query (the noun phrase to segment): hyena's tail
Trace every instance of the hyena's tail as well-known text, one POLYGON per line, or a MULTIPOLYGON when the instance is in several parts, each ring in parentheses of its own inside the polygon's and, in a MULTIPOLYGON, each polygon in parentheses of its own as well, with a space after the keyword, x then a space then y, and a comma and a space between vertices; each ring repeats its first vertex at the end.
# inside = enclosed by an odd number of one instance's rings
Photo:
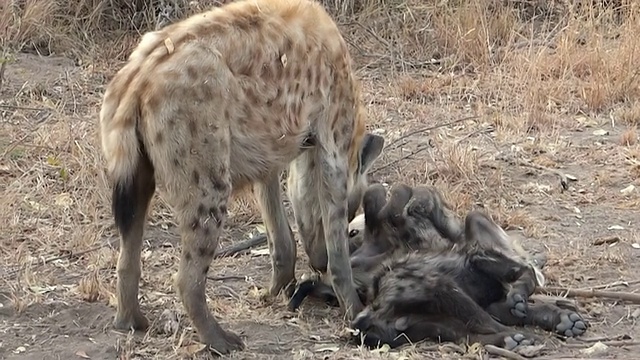
POLYGON ((141 115, 139 99, 135 91, 136 86, 132 68, 128 66, 120 71, 109 85, 105 94, 100 114, 100 133, 103 153, 106 159, 107 167, 107 174, 112 190, 112 210, 116 225, 121 234, 130 232, 136 217, 145 216, 141 212, 147 211, 144 196, 150 190, 145 187, 153 186, 153 167, 150 161, 138 129, 138 125, 141 115))

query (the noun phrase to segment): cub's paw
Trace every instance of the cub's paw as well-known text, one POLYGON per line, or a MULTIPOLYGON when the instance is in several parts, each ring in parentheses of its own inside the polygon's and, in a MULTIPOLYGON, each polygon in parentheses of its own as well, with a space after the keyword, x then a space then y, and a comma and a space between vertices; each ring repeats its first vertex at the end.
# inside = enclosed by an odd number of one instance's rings
POLYGON ((536 338, 532 335, 524 333, 512 333, 514 334, 509 334, 504 337, 504 348, 508 350, 512 350, 518 346, 523 345, 534 345, 536 342, 536 338))
POLYGON ((558 324, 555 327, 556 333, 569 337, 573 337, 581 335, 585 333, 588 327, 588 323, 577 312, 565 310, 560 313, 558 324))
POLYGON ((516 317, 522 319, 526 318, 528 313, 528 307, 527 298, 519 293, 510 293, 507 297, 507 303, 509 307, 511 314, 516 317))

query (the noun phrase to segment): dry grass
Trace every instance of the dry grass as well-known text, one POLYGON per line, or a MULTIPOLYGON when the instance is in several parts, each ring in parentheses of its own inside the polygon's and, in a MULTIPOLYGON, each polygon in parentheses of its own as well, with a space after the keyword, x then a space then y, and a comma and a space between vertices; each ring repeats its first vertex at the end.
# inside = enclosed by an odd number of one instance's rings
MULTIPOLYGON (((384 134, 388 147, 372 174, 373 181, 435 184, 459 214, 483 206, 503 227, 537 239, 526 244, 549 253, 549 280, 557 285, 581 287, 636 276, 628 264, 635 256, 630 245, 640 239, 633 229, 640 200, 640 147, 637 133, 640 122, 640 7, 636 2, 623 0, 616 5, 573 1, 420 1, 323 1, 339 19, 364 83, 371 128, 384 134), (623 239, 609 248, 591 246, 592 237, 614 233, 623 239), (558 169, 579 178, 562 192, 556 175, 542 168, 558 169), (471 116, 476 117, 420 132, 416 130, 471 116), (593 133, 606 128, 606 135, 593 133), (615 224, 624 230, 610 230, 615 224)), ((62 301, 73 304, 89 318, 101 313, 100 325, 106 328, 113 313, 116 251, 112 244, 115 238, 95 126, 103 88, 137 41, 139 33, 166 24, 166 16, 184 16, 217 2, 158 1, 127 3, 103 0, 25 0, 0 3, 0 38, 6 73, 0 88, 0 224, 4 223, 0 246, 0 290, 17 312, 28 315, 10 321, 16 324, 38 316, 39 306, 59 306, 62 301), (25 53, 63 54, 75 59, 41 58, 25 53), (167 10, 167 2, 180 5, 173 13, 167 10)), ((283 301, 262 305, 256 291, 267 283, 270 263, 265 257, 243 257, 216 262, 216 275, 247 276, 247 281, 217 283, 208 290, 212 309, 236 329, 246 329, 252 345, 243 358, 276 358, 285 354, 301 359, 312 358, 389 357, 363 349, 342 347, 337 352, 317 350, 340 343, 341 324, 323 320, 338 318, 338 312, 309 304, 299 315, 286 312, 283 301)), ((150 228, 143 253, 143 304, 157 320, 163 309, 174 306, 181 315, 170 275, 178 268, 178 240, 171 212, 160 196, 156 197, 149 221, 150 228)), ((117 343, 118 352, 127 356, 175 358, 192 349, 190 324, 180 316, 174 333, 165 336, 154 330, 141 339, 129 335, 117 343)), ((252 197, 242 194, 233 205, 224 244, 254 231, 259 215, 252 197)), ((427 352, 419 345, 401 351, 404 358, 480 357, 482 351, 472 347, 427 352)), ((625 308, 582 303, 603 327, 592 331, 621 332, 608 327, 625 308)), ((95 334, 97 344, 112 344, 101 331, 95 334)), ((13 329, 26 338, 31 334, 13 329)))

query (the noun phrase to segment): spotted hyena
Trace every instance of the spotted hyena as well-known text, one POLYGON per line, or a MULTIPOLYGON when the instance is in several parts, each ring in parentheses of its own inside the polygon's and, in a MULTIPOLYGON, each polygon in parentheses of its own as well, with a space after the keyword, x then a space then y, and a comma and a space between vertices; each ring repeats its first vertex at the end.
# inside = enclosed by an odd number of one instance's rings
POLYGON ((364 308, 353 286, 347 247, 347 227, 360 204, 366 183, 365 174, 383 148, 383 137, 365 133, 365 115, 359 82, 354 75, 347 46, 334 22, 319 3, 311 0, 248 0, 234 2, 145 34, 125 65, 108 84, 100 113, 101 140, 112 190, 112 206, 116 224, 122 237, 117 269, 117 311, 113 325, 119 329, 145 329, 149 324, 139 307, 138 287, 141 270, 140 257, 145 217, 157 184, 174 211, 181 233, 181 257, 176 282, 177 290, 187 313, 203 342, 218 353, 224 354, 244 347, 243 341, 236 335, 221 328, 206 305, 205 290, 206 277, 226 218, 228 198, 235 192, 252 185, 266 226, 273 271, 269 292, 273 297, 284 290, 290 294, 294 280, 296 245, 281 199, 279 176, 288 165, 288 192, 301 238, 313 269, 330 272, 332 284, 340 304, 350 319, 364 308))
MULTIPOLYGON (((365 194, 363 203, 364 211, 363 218, 352 221, 351 236, 352 249, 351 262, 359 293, 367 306, 353 321, 352 326, 363 334, 355 339, 371 346, 386 343, 393 347, 426 339, 446 341, 459 341, 465 339, 511 348, 520 344, 533 343, 538 337, 531 333, 510 328, 511 325, 533 325, 567 336, 580 335, 586 331, 587 324, 575 309, 562 302, 553 303, 545 300, 529 299, 537 285, 545 282, 541 272, 543 259, 530 256, 483 212, 470 211, 463 222, 450 210, 437 190, 431 187, 410 188, 404 185, 395 186, 387 203, 385 189, 380 185, 371 185, 365 194)), ((330 301, 334 298, 331 286, 316 278, 300 282, 290 303, 293 308, 298 307, 306 295, 317 295, 330 301)))

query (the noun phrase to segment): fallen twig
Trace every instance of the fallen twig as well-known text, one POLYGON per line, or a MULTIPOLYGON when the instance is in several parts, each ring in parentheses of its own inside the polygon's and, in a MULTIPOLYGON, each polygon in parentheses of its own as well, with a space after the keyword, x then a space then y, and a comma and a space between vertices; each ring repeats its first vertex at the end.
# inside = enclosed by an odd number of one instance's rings
POLYGON ((403 156, 400 158, 396 160, 391 161, 377 168, 370 171, 369 174, 373 174, 390 166, 396 164, 401 161, 405 160, 429 148, 426 144, 425 146, 420 147, 417 149, 408 154, 403 156))
POLYGON ((627 334, 619 334, 621 335, 609 336, 604 336, 588 338, 584 338, 578 337, 573 339, 577 342, 586 343, 604 342, 608 341, 623 340, 629 340, 632 338, 627 334))
MULTIPOLYGON (((235 244, 223 249, 216 254, 213 258, 229 257, 247 250, 253 247, 266 243, 267 239, 265 234, 260 234, 250 239, 236 244, 235 244)), ((81 256, 91 252, 99 250, 105 247, 114 245, 118 241, 117 237, 116 239, 112 239, 103 244, 84 250, 77 252, 69 252, 65 254, 45 259, 43 261, 33 264, 34 268, 51 263, 55 261, 81 256)), ((7 272, 0 277, 0 279, 8 280, 18 274, 22 267, 18 267, 7 272)))
POLYGON ((490 354, 493 355, 505 357, 505 358, 515 360, 525 360, 525 358, 518 354, 512 351, 492 345, 488 344, 484 346, 485 350, 490 354))
POLYGON ((549 168, 541 165, 536 164, 527 159, 522 158, 518 159, 510 159, 506 157, 500 157, 496 160, 502 160, 510 164, 517 166, 523 166, 539 170, 544 171, 557 175, 560 179, 561 188, 564 190, 568 190, 568 183, 569 179, 565 174, 558 170, 549 168))
POLYGON ((245 280, 248 278, 245 276, 208 276, 207 279, 210 280, 217 281, 236 280, 245 280))
POLYGON ((237 243, 221 250, 214 255, 214 258, 230 257, 240 253, 245 253, 251 248, 261 245, 267 242, 267 238, 266 234, 260 234, 255 236, 248 240, 237 243))
MULTIPOLYGON (((453 125, 462 122, 479 118, 479 116, 470 116, 458 119, 448 122, 432 126, 421 128, 410 132, 403 135, 396 139, 391 142, 386 146, 387 148, 397 143, 402 140, 414 135, 424 132, 436 129, 453 125)), ((398 148, 397 146, 392 149, 398 148)))
POLYGON ((594 290, 587 290, 571 289, 555 287, 542 287, 536 289, 534 293, 543 294, 551 294, 557 296, 592 298, 602 298, 625 301, 637 304, 640 304, 640 294, 621 292, 604 291, 594 290))
POLYGON ((7 61, 4 59, 0 59, 0 88, 1 90, 4 78, 4 74, 6 69, 6 65, 7 61))
MULTIPOLYGON (((635 341, 613 340, 615 341, 601 341, 601 343, 611 347, 637 346, 640 345, 640 342, 636 341, 635 341)), ((564 347, 571 348, 589 348, 587 347, 594 346, 590 343, 573 343, 569 344, 565 344, 564 347)))
POLYGON ((43 111, 47 110, 46 108, 42 108, 28 107, 14 105, 4 104, 0 104, 0 108, 15 109, 20 110, 39 111, 43 111))
POLYGON ((640 280, 636 280, 632 281, 618 281, 606 284, 600 285, 595 286, 587 288, 582 288, 578 290, 587 290, 604 289, 616 287, 621 286, 629 287, 629 286, 637 284, 640 284, 640 280))

